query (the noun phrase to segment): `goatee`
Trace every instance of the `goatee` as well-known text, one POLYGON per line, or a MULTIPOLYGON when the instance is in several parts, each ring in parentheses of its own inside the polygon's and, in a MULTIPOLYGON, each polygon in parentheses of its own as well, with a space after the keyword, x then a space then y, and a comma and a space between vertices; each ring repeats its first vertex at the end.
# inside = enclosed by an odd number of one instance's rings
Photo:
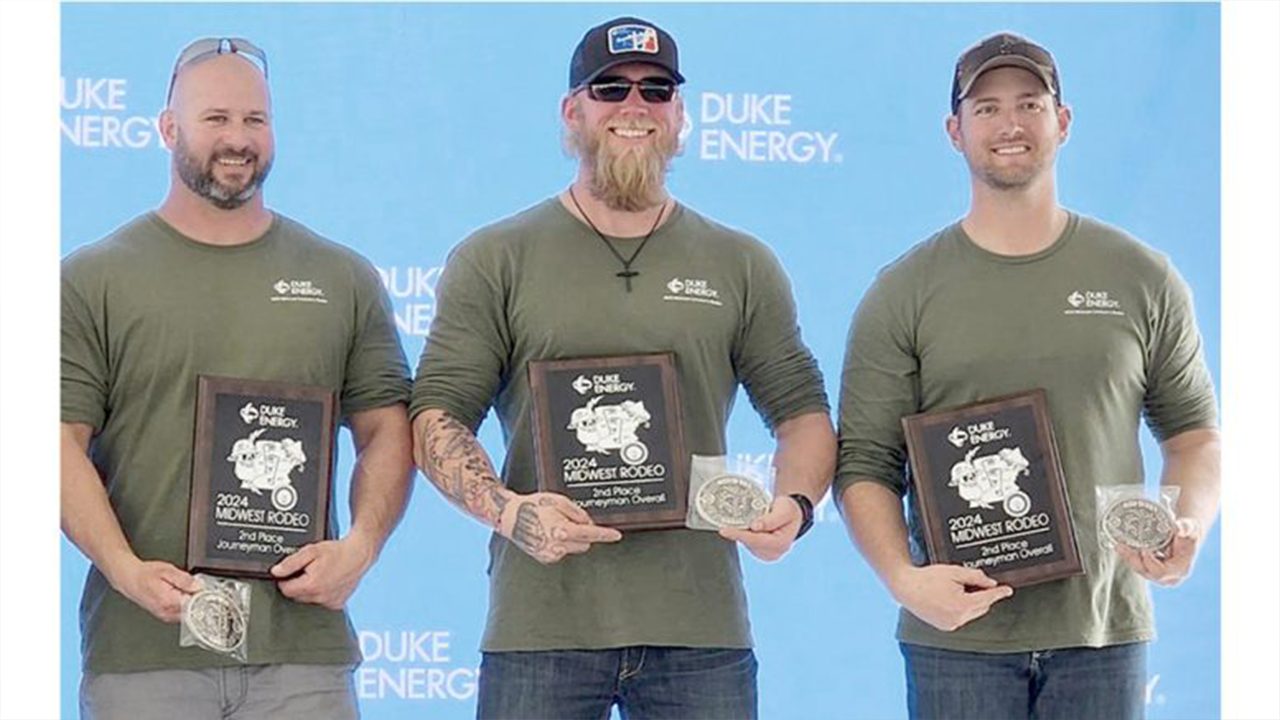
POLYGON ((608 128, 590 129, 580 132, 570 131, 567 139, 570 149, 590 165, 592 171, 587 186, 592 195, 611 209, 630 212, 639 212, 658 206, 666 200, 665 179, 672 159, 679 151, 679 140, 676 134, 651 121, 618 126, 636 129, 652 129, 652 142, 619 148, 610 141, 608 128))

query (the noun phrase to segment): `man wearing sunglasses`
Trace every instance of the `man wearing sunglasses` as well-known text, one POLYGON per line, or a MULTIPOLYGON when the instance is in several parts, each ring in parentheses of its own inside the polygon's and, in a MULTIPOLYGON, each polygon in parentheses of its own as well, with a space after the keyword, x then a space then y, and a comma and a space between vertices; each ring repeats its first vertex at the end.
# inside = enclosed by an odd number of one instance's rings
POLYGON ((67 536, 92 562, 81 606, 84 658, 80 700, 82 718, 357 718, 352 672, 361 655, 343 606, 403 513, 411 487, 407 368, 386 295, 372 265, 348 249, 265 207, 262 188, 272 166, 274 145, 265 53, 244 39, 208 38, 188 45, 175 65, 159 129, 172 154, 169 192, 162 205, 66 258, 62 270, 62 526, 67 536), (247 630, 247 663, 197 647, 180 647, 178 624, 184 601, 200 588, 184 567, 197 376, 201 375, 319 385, 339 391, 339 416, 352 432, 358 458, 351 489, 352 525, 343 538, 306 545, 270 569, 277 581, 253 580, 247 630))
POLYGON ((812 508, 824 495, 833 469, 834 440, 819 368, 801 340, 786 274, 767 247, 748 235, 723 227, 671 198, 664 185, 669 163, 677 152, 683 112, 676 44, 666 32, 639 18, 619 18, 589 30, 571 57, 568 94, 560 102, 567 149, 578 158, 578 177, 565 192, 474 234, 453 250, 437 290, 437 311, 418 371, 411 404, 417 464, 442 494, 491 529, 490 603, 476 713, 482 718, 601 718, 616 704, 628 718, 756 718, 756 674, 736 541, 764 560, 779 559, 812 521, 812 508), (527 364, 532 360, 627 355, 665 351, 676 354, 687 450, 700 455, 726 455, 725 421, 740 383, 777 437, 775 496, 767 514, 746 529, 703 532, 681 529, 623 533, 597 524, 567 497, 537 490, 527 364), (473 433, 492 405, 508 439, 501 481, 473 433))
POLYGON ((1000 32, 964 51, 955 68, 946 132, 971 169, 971 207, 966 217, 926 240, 882 271, 855 314, 844 366, 837 490, 854 541, 903 609, 897 634, 906 663, 908 707, 912 718, 1141 718, 1144 711, 1146 642, 1155 637, 1148 580, 1172 586, 1189 576, 1199 545, 1215 519, 1219 492, 1219 447, 1214 394, 1188 289, 1168 258, 1113 227, 1063 208, 1057 204, 1054 161, 1067 136, 1073 113, 1063 103, 1057 65, 1047 50, 1021 36, 1000 32), (1061 458, 1084 574, 1012 589, 973 567, 926 563, 919 502, 910 502, 910 536, 903 517, 902 497, 914 491, 903 472, 906 456, 901 417, 1029 390, 1043 387, 1061 458), (1163 485, 1180 487, 1176 536, 1160 551, 1101 548, 1097 538, 1097 485, 1143 483, 1137 423, 1142 414, 1162 446, 1163 485))

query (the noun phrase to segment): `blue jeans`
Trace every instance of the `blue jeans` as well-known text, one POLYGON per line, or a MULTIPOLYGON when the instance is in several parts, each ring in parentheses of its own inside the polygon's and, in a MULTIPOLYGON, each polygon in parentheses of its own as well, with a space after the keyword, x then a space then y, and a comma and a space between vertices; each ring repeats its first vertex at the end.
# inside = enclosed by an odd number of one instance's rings
POLYGON ((995 654, 952 651, 904 643, 900 644, 905 659, 909 716, 914 720, 1003 720, 1007 719, 1058 720, 1141 720, 1144 716, 1146 680, 1146 643, 1141 642, 1100 648, 1070 648, 1045 651, 995 654))
POLYGON ((604 720, 616 702, 623 719, 650 720, 702 719, 751 720, 757 718, 756 660, 752 650, 639 646, 614 649, 484 653, 480 671, 477 716, 481 720, 604 720))

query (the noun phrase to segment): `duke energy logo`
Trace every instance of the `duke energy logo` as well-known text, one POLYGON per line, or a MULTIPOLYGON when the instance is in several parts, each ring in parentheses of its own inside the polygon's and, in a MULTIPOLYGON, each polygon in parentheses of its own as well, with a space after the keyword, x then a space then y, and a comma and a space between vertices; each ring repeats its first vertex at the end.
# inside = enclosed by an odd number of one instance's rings
POLYGON ((718 290, 711 285, 709 280, 702 278, 688 278, 674 277, 666 285, 667 293, 662 296, 664 301, 694 302, 718 306, 723 306, 718 290))
POLYGON ((655 54, 659 53, 658 44, 658 35, 654 28, 641 25, 630 24, 612 27, 608 31, 608 46, 611 54, 618 54, 636 52, 655 54))
POLYGON ((324 304, 328 303, 323 289, 316 285, 313 280, 286 279, 282 278, 272 285, 273 294, 269 299, 273 302, 299 302, 324 304))
POLYGON ((1119 300, 1112 298, 1108 290, 1076 290, 1067 295, 1066 302, 1069 307, 1063 310, 1064 315, 1102 315, 1121 316, 1125 315, 1119 300))
POLYGON ((412 266, 377 266, 377 272, 394 304, 395 321, 400 334, 422 337, 427 336, 436 310, 436 285, 443 271, 443 266, 412 266))
POLYGON ((63 138, 76 147, 99 149, 106 148, 140 149, 150 147, 162 147, 158 125, 158 116, 131 113, 127 104, 128 80, 123 78, 63 77, 61 81, 60 104, 62 112, 60 127, 63 138))
POLYGON ((594 374, 589 377, 582 375, 577 376, 571 384, 572 388, 582 396, 593 392, 600 395, 626 393, 634 392, 636 388, 636 383, 631 381, 623 381, 618 373, 611 373, 607 374, 594 374))
POLYGON ((680 134, 682 141, 687 145, 691 137, 700 160, 758 163, 837 164, 843 162, 843 155, 838 148, 839 133, 835 131, 813 130, 806 127, 797 128, 792 117, 795 100, 792 94, 731 93, 705 92, 699 96, 697 116, 700 127, 696 130, 688 112, 680 134))
POLYGON ((476 695, 479 670, 468 662, 454 657, 452 649, 452 631, 399 628, 374 631, 362 630, 358 635, 363 661, 354 678, 357 693, 362 700, 397 700, 461 702, 471 700, 476 695))

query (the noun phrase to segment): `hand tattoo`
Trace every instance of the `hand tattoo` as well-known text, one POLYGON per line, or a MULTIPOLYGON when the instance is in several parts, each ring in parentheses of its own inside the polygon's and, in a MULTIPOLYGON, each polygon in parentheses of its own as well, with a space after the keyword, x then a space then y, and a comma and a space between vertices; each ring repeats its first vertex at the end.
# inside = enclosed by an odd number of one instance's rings
POLYGON ((498 488, 494 487, 489 488, 490 499, 497 509, 499 517, 505 509, 508 503, 508 498, 500 492, 498 488))
POLYGON ((533 502, 523 502, 517 510, 516 522, 512 535, 512 539, 522 550, 536 558, 547 545, 547 535, 533 502))

